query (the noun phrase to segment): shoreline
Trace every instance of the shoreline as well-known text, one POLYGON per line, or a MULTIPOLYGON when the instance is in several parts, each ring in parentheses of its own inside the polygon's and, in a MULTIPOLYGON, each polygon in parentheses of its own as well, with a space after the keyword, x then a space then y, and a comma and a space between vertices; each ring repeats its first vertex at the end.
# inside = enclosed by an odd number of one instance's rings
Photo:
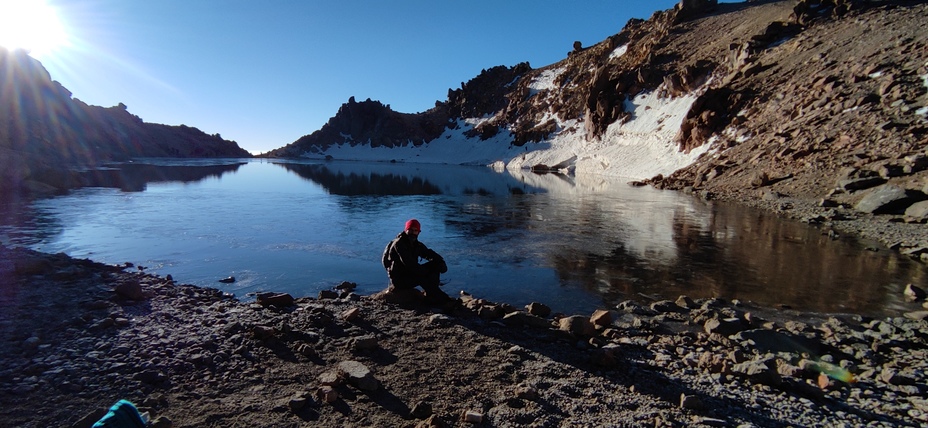
POLYGON ((841 423, 893 426, 928 423, 926 325, 924 320, 778 312, 784 318, 767 318, 766 309, 715 299, 660 301, 644 307, 628 301, 609 311, 555 318, 538 306, 522 308, 470 298, 459 309, 443 311, 410 303, 396 304, 334 288, 317 297, 246 303, 225 296, 218 290, 178 284, 169 279, 90 261, 3 247, 0 270, 6 286, 0 299, 0 331, 7 342, 0 349, 0 421, 13 426, 89 426, 93 417, 119 399, 128 399, 158 422, 152 426, 303 426, 498 426, 503 425, 744 426, 833 425, 841 423))

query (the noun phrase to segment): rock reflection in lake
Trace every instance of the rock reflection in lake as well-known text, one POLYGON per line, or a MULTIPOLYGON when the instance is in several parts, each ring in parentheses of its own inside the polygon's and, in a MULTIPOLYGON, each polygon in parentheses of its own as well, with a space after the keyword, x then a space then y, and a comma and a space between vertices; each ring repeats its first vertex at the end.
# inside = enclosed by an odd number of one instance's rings
POLYGON ((228 164, 210 164, 202 165, 194 163, 175 164, 131 162, 116 164, 109 167, 86 170, 82 172, 83 187, 100 187, 115 188, 128 192, 140 192, 146 190, 148 183, 157 182, 173 182, 190 183, 199 181, 210 177, 219 178, 224 174, 237 171, 245 162, 236 161, 228 164))
POLYGON ((310 297, 344 280, 358 283, 358 293, 374 293, 387 285, 379 259, 384 245, 397 234, 408 217, 417 217, 423 224, 422 240, 449 260, 446 291, 466 290, 476 296, 520 306, 538 300, 564 313, 585 313, 626 300, 674 299, 679 296, 732 298, 805 310, 853 312, 871 315, 889 314, 902 306, 900 291, 907 282, 925 285, 925 267, 891 251, 867 252, 851 239, 832 240, 819 229, 736 206, 708 202, 675 192, 628 186, 626 180, 522 171, 496 172, 488 168, 442 165, 342 162, 250 161, 196 164, 189 162, 129 166, 117 175, 115 187, 136 190, 128 193, 104 188, 87 188, 15 209, 32 220, 0 224, 0 241, 112 263, 133 262, 186 283, 222 288, 242 296, 254 291, 281 291, 310 297), (236 276, 234 284, 217 283, 217 279, 236 276))

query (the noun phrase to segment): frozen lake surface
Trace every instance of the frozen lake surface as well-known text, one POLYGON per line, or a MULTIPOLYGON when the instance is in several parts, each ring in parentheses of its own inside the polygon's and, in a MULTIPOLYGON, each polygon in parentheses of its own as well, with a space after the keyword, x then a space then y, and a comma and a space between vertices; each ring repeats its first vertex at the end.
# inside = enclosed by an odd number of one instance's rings
POLYGON ((520 306, 537 300, 565 313, 587 313, 628 299, 642 302, 679 296, 736 298, 768 305, 786 305, 795 309, 883 315, 902 307, 901 290, 908 282, 923 283, 925 267, 888 251, 865 251, 853 239, 832 240, 819 229, 737 206, 706 202, 680 193, 628 186, 624 180, 603 177, 492 171, 488 168, 445 165, 343 162, 293 162, 262 160, 138 161, 93 173, 98 187, 86 187, 61 196, 3 209, 0 241, 112 264, 131 262, 182 282, 223 289, 243 298, 256 291, 280 291, 310 297, 343 281, 356 282, 362 295, 382 290, 388 282, 379 261, 385 244, 401 231, 407 218, 418 218, 422 224, 421 240, 448 260, 445 290, 453 295, 462 289, 478 297, 520 306), (238 280, 228 285, 217 280, 232 275, 238 280))

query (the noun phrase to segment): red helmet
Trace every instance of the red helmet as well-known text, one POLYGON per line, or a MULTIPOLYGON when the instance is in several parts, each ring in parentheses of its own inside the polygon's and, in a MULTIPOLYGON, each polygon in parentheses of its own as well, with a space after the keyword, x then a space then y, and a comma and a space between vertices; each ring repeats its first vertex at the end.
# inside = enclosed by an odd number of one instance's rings
POLYGON ((403 230, 410 230, 412 229, 420 232, 421 228, 419 221, 415 219, 409 219, 405 224, 405 229, 403 230))

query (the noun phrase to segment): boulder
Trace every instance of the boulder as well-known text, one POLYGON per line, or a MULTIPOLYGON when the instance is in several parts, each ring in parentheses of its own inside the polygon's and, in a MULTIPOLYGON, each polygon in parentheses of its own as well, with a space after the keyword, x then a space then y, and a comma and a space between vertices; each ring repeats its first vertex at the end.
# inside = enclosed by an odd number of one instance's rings
POLYGON ((319 300, 327 300, 338 299, 340 294, 336 292, 331 290, 323 290, 319 292, 318 297, 319 300))
POLYGON ((910 319, 918 321, 924 320, 928 319, 928 311, 913 311, 911 312, 907 312, 903 314, 904 317, 910 319))
POLYGON ((750 361, 738 364, 733 364, 732 369, 733 373, 745 378, 752 382, 766 385, 775 386, 779 385, 782 381, 775 365, 771 366, 768 362, 774 360, 759 360, 755 361, 750 361))
POLYGON ((565 331, 578 336, 591 336, 596 333, 593 325, 587 317, 579 316, 571 316, 560 319, 558 324, 561 331, 565 331))
POLYGON ((365 365, 358 361, 344 361, 338 364, 338 368, 340 375, 344 377, 349 383, 362 390, 367 391, 374 391, 380 388, 380 383, 373 375, 370 369, 365 365))
POLYGON ((906 285, 904 291, 904 295, 907 301, 918 301, 926 299, 926 292, 921 288, 910 283, 906 285))
POLYGON ((905 210, 905 214, 907 217, 911 217, 915 219, 924 219, 928 218, 928 201, 922 201, 914 203, 905 210))
POLYGON ((738 318, 727 318, 721 319, 715 318, 707 321, 704 325, 705 332, 709 334, 716 333, 725 336, 729 336, 740 332, 750 327, 744 321, 738 318))
POLYGON ((525 307, 529 314, 541 317, 548 317, 552 312, 551 308, 541 303, 534 302, 529 304, 525 307))
POLYGON ((680 408, 684 409, 699 410, 704 408, 704 404, 702 400, 698 396, 694 395, 688 395, 682 392, 680 399, 680 408))
POLYGON ((379 347, 379 342, 376 337, 372 335, 353 338, 351 342, 351 346, 354 351, 361 351, 375 349, 379 347))
POLYGON ((317 395, 321 401, 326 403, 331 404, 335 402, 339 399, 339 395, 337 391, 331 386, 321 386, 317 391, 317 395))
POLYGON ((692 299, 685 295, 681 295, 675 302, 676 305, 683 309, 691 310, 699 307, 692 299))
POLYGON ((613 317, 612 312, 608 310, 595 310, 590 319, 591 323, 597 326, 607 326, 611 325, 613 321, 613 317))
POLYGON ((906 208, 917 202, 925 199, 925 194, 919 191, 908 190, 894 185, 883 185, 876 188, 863 198, 855 205, 855 209, 860 212, 876 214, 900 214, 904 213, 906 208))
POLYGON ((267 292, 263 293, 257 293, 257 297, 256 302, 260 305, 266 307, 270 306, 283 307, 293 306, 294 302, 294 298, 290 295, 286 293, 280 293, 267 292))
POLYGON ((139 301, 144 300, 144 296, 141 285, 138 281, 125 281, 127 282, 122 282, 116 285, 114 291, 120 296, 132 300, 139 301))

